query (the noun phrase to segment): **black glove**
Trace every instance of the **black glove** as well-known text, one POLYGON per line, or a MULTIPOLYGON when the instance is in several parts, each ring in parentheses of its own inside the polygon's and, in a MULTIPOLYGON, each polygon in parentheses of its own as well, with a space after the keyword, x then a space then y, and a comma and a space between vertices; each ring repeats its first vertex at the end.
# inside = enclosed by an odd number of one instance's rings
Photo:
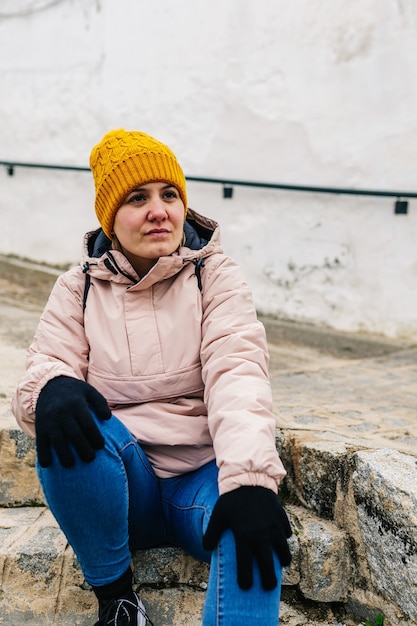
POLYGON ((43 467, 49 467, 52 463, 51 446, 55 449, 61 464, 65 467, 70 467, 74 465, 74 457, 70 448, 71 443, 82 461, 89 462, 95 458, 95 451, 104 447, 104 440, 92 416, 91 411, 101 420, 108 420, 111 416, 111 412, 105 399, 96 389, 84 381, 66 376, 59 376, 49 381, 41 391, 37 402, 35 423, 37 452, 39 464, 43 467))
POLYGON ((221 495, 216 503, 206 532, 203 538, 203 545, 205 549, 212 550, 216 547, 221 535, 226 529, 230 528, 235 536, 238 583, 243 590, 249 589, 253 583, 252 560, 256 559, 259 566, 262 584, 264 590, 271 590, 275 588, 277 583, 273 560, 273 549, 277 554, 282 566, 288 566, 292 560, 287 540, 292 533, 289 521, 277 495, 271 490, 263 487, 255 486, 242 486, 230 492, 221 495))

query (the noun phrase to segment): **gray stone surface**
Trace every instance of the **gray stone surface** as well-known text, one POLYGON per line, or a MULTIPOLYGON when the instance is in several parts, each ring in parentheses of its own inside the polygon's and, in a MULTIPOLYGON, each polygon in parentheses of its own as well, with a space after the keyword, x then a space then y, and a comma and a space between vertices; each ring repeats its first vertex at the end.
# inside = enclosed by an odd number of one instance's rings
POLYGON ((298 571, 300 579, 299 587, 304 597, 314 601, 327 603, 334 602, 343 602, 347 600, 351 583, 351 577, 350 556, 347 535, 334 524, 322 519, 313 516, 304 509, 288 507, 291 517, 293 527, 298 530, 299 557, 298 566, 298 571))
POLYGON ((417 459, 388 449, 382 449, 375 452, 362 452, 355 455, 356 469, 352 476, 354 495, 357 507, 359 529, 366 554, 372 587, 386 599, 397 605, 408 616, 417 623, 417 459))
POLYGON ((44 503, 44 498, 36 475, 35 464, 35 445, 34 438, 24 433, 15 426, 11 428, 4 428, 0 427, 0 506, 4 507, 13 506, 34 506, 44 503))

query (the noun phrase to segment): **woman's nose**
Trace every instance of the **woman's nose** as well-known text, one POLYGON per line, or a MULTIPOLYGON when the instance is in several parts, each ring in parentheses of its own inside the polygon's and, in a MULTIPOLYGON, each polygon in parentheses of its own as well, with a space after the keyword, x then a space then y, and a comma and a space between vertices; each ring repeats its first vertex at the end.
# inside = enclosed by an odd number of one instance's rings
POLYGON ((159 199, 153 199, 150 203, 148 215, 148 219, 153 220, 161 220, 166 218, 167 214, 166 209, 162 200, 158 198, 159 199))

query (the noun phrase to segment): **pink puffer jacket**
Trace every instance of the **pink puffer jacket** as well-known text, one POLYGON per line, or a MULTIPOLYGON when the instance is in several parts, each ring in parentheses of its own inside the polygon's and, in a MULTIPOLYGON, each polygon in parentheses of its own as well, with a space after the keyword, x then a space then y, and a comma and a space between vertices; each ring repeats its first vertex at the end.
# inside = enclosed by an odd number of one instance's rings
POLYGON ((275 447, 275 428, 268 371, 268 354, 264 328, 257 318, 250 291, 237 264, 221 252, 218 224, 189 210, 187 221, 198 240, 204 237, 201 249, 191 249, 187 244, 171 256, 161 258, 148 274, 140 280, 122 253, 97 246, 99 230, 85 236, 85 256, 80 267, 69 270, 58 278, 43 313, 33 342, 28 351, 26 373, 19 383, 12 405, 13 412, 22 429, 33 435, 36 401, 42 388, 53 377, 64 375, 86 380, 105 396, 113 413, 124 423, 143 447, 159 477, 167 477, 196 469, 215 457, 219 468, 219 486, 221 494, 242 485, 260 485, 276 490, 285 472, 275 447), (84 313, 83 298, 86 277, 83 268, 90 274, 91 282, 84 313), (198 286, 195 263, 204 261, 201 271, 202 291, 198 286))

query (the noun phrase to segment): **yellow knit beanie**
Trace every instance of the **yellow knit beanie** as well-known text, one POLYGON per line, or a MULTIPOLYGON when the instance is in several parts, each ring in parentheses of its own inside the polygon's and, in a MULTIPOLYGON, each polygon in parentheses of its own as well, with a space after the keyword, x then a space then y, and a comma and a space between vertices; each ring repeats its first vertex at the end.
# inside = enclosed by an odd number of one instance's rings
POLYGON ((107 237, 111 238, 115 215, 125 197, 136 187, 147 183, 162 181, 172 184, 177 188, 185 207, 184 220, 187 210, 186 182, 184 174, 174 154, 167 146, 143 132, 118 129, 106 133, 101 141, 93 148, 90 157, 90 167, 94 177, 96 193, 95 206, 96 214, 100 224, 107 237))

